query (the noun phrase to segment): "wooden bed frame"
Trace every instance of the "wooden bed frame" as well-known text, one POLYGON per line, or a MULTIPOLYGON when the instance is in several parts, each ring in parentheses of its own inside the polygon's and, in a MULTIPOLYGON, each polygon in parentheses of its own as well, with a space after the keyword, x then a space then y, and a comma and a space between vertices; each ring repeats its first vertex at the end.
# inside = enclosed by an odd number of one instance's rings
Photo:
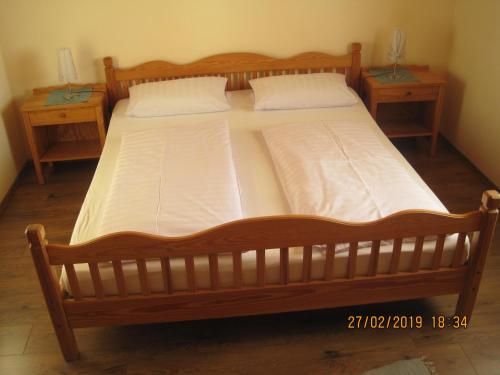
MULTIPOLYGON (((242 219, 185 237, 169 238, 129 232, 111 234, 80 245, 51 244, 46 240, 44 226, 37 224, 28 226, 26 234, 47 306, 64 358, 69 361, 80 357, 72 329, 82 327, 135 324, 214 318, 315 309, 421 298, 446 294, 460 294, 455 313, 470 318, 497 220, 500 195, 495 191, 486 191, 479 210, 459 215, 436 213, 425 211, 404 211, 376 221, 364 223, 347 223, 320 217, 295 215, 242 219), (175 291, 172 286, 170 264, 172 258, 184 258, 188 283, 188 291, 175 291), (257 285, 244 287, 242 277, 242 252, 255 249, 257 285), (280 248, 280 282, 273 285, 266 280, 266 250, 280 248), (322 280, 311 280, 312 245, 325 244, 325 274, 322 280), (290 247, 303 247, 301 282, 290 282, 288 275, 289 251, 290 247), (220 287, 218 255, 232 253, 233 267, 233 287, 225 288, 220 287), (95 297, 83 297, 74 264, 88 263, 95 292, 95 297), (334 277, 335 244, 349 243, 347 277, 334 277), (211 289, 198 289, 194 261, 197 256, 208 256, 211 289), (136 261, 142 293, 129 293, 122 266, 123 261, 136 261), (147 260, 160 260, 164 284, 164 292, 152 293, 147 266, 147 260), (371 241, 368 274, 360 276, 356 274, 357 243, 371 241), (107 295, 101 279, 98 263, 112 263, 118 295, 107 295), (403 238, 416 238, 410 271, 398 272, 403 238), (389 273, 377 274, 381 241, 394 239, 389 273), (448 267, 440 267, 445 235, 459 233, 452 264, 448 267), (425 270, 420 266, 425 236, 437 236, 432 266, 425 270), (64 295, 53 267, 65 266, 73 296, 64 295), (471 251, 464 265, 466 237, 471 238, 471 251)), ((203 75, 228 75, 228 90, 248 88, 248 78, 274 74, 340 70, 346 73, 349 85, 355 89, 359 88, 360 44, 354 43, 350 54, 338 57, 317 53, 306 53, 287 59, 276 59, 260 55, 243 53, 217 55, 186 65, 176 65, 159 61, 143 64, 130 69, 114 69, 111 58, 104 59, 110 101, 113 106, 117 100, 128 96, 128 87, 144 81, 203 75)))

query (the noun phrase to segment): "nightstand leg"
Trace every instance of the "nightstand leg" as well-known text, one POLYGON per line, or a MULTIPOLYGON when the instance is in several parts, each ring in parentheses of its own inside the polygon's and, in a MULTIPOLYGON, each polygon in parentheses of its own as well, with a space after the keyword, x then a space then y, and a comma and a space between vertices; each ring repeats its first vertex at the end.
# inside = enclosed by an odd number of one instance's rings
POLYGON ((433 117, 432 122, 432 132, 433 130, 432 136, 430 154, 432 156, 436 155, 439 132, 438 131, 440 126, 442 114, 444 97, 444 91, 445 93, 444 87, 441 87, 436 101, 434 105, 433 117))
POLYGON ((374 120, 376 121, 377 113, 377 108, 378 104, 375 99, 376 98, 371 98, 370 105, 370 113, 374 120))
POLYGON ((33 129, 30 123, 29 116, 24 113, 23 118, 27 135, 28 142, 32 153, 33 162, 38 183, 41 184, 45 184, 45 180, 43 174, 43 169, 39 157, 39 149, 37 139, 35 138, 35 134, 33 129))
POLYGON ((43 168, 41 164, 38 160, 33 159, 33 162, 37 178, 38 183, 41 184, 45 184, 45 180, 43 174, 43 168))
POLYGON ((105 128, 104 115, 102 107, 97 107, 96 110, 97 125, 98 129, 99 139, 101 147, 101 151, 104 146, 106 134, 105 128))
POLYGON ((437 150, 438 136, 439 135, 438 132, 435 132, 432 136, 431 143, 430 154, 431 156, 435 156, 437 150))

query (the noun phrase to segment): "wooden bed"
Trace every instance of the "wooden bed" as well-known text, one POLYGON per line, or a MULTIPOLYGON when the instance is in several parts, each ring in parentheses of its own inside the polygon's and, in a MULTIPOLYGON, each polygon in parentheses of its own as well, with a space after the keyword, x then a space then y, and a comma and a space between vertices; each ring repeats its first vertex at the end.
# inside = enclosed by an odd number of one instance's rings
MULTIPOLYGON (((80 357, 72 329, 95 326, 122 325, 202 319, 316 309, 428 297, 446 294, 460 294, 455 314, 470 318, 474 305, 485 262, 497 219, 500 196, 497 191, 486 191, 479 210, 458 215, 418 211, 401 212, 377 221, 362 223, 341 222, 320 217, 295 215, 251 218, 229 223, 185 237, 169 238, 129 232, 111 234, 80 245, 51 244, 47 241, 43 226, 38 224, 28 226, 26 233, 47 306, 65 359, 69 361, 80 357), (170 263, 171 258, 184 258, 189 287, 187 291, 174 291, 171 284, 170 263), (257 281, 256 286, 242 286, 242 252, 255 249, 257 281), (266 281, 266 250, 280 248, 280 281, 274 285, 266 281), (82 297, 74 264, 88 263, 95 292, 95 297, 82 297), (349 243, 347 276, 342 278, 333 277, 332 269, 336 259, 334 248, 339 243, 349 243), (325 245, 325 277, 321 280, 311 280, 312 247, 319 244, 325 245), (293 247, 303 247, 301 282, 290 282, 288 276, 289 250, 293 247), (122 266, 123 261, 136 261, 141 287, 141 294, 129 294, 122 266), (232 253, 233 288, 220 288, 218 255, 232 253), (198 289, 194 261, 197 256, 209 257, 211 289, 198 289), (164 292, 152 293, 146 262, 160 259, 164 285, 164 292), (112 263, 118 295, 105 295, 98 263, 112 263), (368 274, 356 276, 357 243, 371 241, 368 274), (381 242, 394 239, 389 273, 376 274, 381 242), (398 272, 403 238, 416 238, 410 271, 398 272), (445 235, 458 233, 452 264, 448 267, 440 267, 445 235), (424 237, 437 236, 432 267, 425 269, 420 268, 424 237), (65 266, 73 296, 68 296, 62 291, 53 267, 65 266), (472 241, 469 257, 464 265, 467 237, 472 241)), ((146 81, 201 75, 221 75, 229 77, 227 90, 246 89, 250 78, 267 75, 304 73, 320 71, 340 71, 347 74, 348 84, 357 90, 359 86, 360 60, 360 45, 354 42, 351 53, 343 56, 332 56, 321 53, 306 53, 284 60, 255 54, 241 53, 216 55, 185 66, 159 61, 146 63, 130 69, 116 69, 110 57, 104 59, 110 104, 128 96, 128 87, 146 81)))

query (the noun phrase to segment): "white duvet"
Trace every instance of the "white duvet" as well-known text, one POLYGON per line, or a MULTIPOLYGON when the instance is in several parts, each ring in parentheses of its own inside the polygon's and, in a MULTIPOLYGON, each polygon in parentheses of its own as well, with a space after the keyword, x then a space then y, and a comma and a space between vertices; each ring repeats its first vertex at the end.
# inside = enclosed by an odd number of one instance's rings
POLYGON ((228 128, 225 122, 211 122, 198 124, 127 132, 123 136, 109 195, 104 208, 100 229, 102 234, 124 231, 136 231, 167 236, 181 236, 204 230, 217 225, 242 218, 242 212, 238 184, 234 165, 228 128))
POLYGON ((446 208, 425 189, 415 183, 413 177, 378 138, 370 123, 359 121, 336 121, 332 120, 289 124, 271 127, 263 130, 264 137, 268 146, 283 189, 291 209, 292 213, 324 216, 351 222, 360 222, 376 220, 402 210, 419 209, 447 212, 446 208))

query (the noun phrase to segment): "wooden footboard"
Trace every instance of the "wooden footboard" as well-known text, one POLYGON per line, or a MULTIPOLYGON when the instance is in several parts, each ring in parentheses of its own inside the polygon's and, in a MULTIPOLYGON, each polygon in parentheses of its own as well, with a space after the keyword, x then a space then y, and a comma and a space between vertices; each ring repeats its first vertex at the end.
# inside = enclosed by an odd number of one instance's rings
POLYGON ((169 238, 129 232, 118 233, 102 237, 87 243, 73 246, 47 243, 43 225, 30 225, 26 232, 41 285, 54 327, 66 361, 76 359, 79 355, 72 328, 111 325, 119 325, 213 318, 315 309, 409 299, 456 293, 460 295, 456 310, 457 315, 471 316, 487 254, 497 221, 500 196, 497 191, 486 191, 479 210, 461 215, 444 214, 421 211, 405 211, 373 222, 363 223, 350 223, 309 216, 279 216, 246 219, 222 225, 190 236, 169 238), (184 258, 188 284, 188 291, 176 291, 172 288, 170 262, 172 258, 184 258), (256 286, 244 286, 242 274, 242 252, 254 249, 256 256, 256 286), (303 247, 302 281, 292 282, 288 278, 289 251, 293 247, 303 247), (280 248, 280 281, 272 284, 266 280, 266 250, 280 248), (88 263, 95 292, 93 297, 83 297, 74 264, 88 263), (208 256, 211 289, 198 289, 194 260, 196 256, 208 256), (136 262, 142 293, 130 294, 123 272, 122 261, 136 262), (311 280, 312 249, 314 245, 325 245, 324 276, 322 280, 311 280), (334 277, 335 244, 349 243, 347 271, 346 277, 334 277), (233 286, 223 289, 219 282, 219 255, 232 254, 233 286), (146 262, 160 259, 164 285, 163 292, 152 292, 146 262), (98 263, 112 263, 118 295, 107 295, 102 282, 98 263), (398 272, 403 238, 416 238, 410 271, 398 272), (368 274, 361 276, 356 275, 356 263, 359 243, 371 242, 368 274), (377 274, 381 241, 393 240, 389 274, 377 274), (458 233, 452 264, 448 267, 440 267, 445 235, 458 233), (424 238, 429 236, 437 238, 431 268, 421 269, 424 238), (65 298, 52 267, 64 265, 73 296, 65 298), (466 236, 471 239, 470 256, 464 265, 466 236))

